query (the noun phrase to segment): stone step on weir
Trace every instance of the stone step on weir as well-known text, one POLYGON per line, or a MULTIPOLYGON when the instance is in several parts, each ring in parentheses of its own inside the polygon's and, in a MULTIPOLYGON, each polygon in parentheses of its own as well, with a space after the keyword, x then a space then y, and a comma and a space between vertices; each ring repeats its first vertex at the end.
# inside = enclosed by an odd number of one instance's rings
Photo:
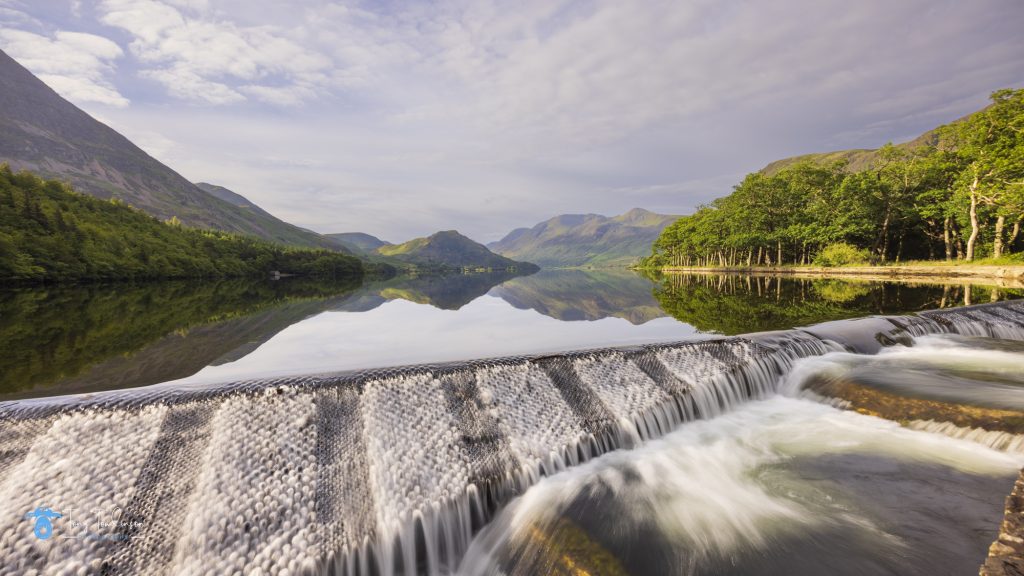
POLYGON ((914 333, 965 331, 1024 337, 1024 305, 1004 303, 922 315, 719 339, 363 371, 354 373, 247 381, 197 388, 163 386, 61 398, 0 403, 0 555, 5 569, 17 573, 183 574, 190 573, 305 574, 444 574, 456 567, 474 533, 504 504, 541 478, 599 455, 662 435, 688 420, 714 417, 743 402, 775 393, 778 382, 797 359, 876 342, 889 344, 914 333), (38 539, 26 514, 42 506, 58 512, 50 539, 38 539))
POLYGON ((1024 575, 1024 469, 1017 480, 1011 493, 1007 498, 1004 518, 1000 526, 999 534, 995 542, 991 545, 988 556, 979 572, 980 576, 1017 576, 1024 575))

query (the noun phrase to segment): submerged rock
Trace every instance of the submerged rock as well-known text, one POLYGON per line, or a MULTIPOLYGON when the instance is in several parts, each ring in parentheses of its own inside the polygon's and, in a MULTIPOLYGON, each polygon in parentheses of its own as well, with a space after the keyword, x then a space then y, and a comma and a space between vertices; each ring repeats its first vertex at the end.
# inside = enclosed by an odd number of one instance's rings
POLYGON ((981 428, 987 431, 995 431, 1013 434, 1024 434, 1024 411, 971 405, 971 404, 898 394, 890 390, 881 390, 857 378, 857 374, 849 374, 838 377, 817 376, 808 380, 805 388, 820 395, 841 400, 845 406, 860 413, 888 419, 906 424, 915 421, 947 422, 962 428, 981 428))

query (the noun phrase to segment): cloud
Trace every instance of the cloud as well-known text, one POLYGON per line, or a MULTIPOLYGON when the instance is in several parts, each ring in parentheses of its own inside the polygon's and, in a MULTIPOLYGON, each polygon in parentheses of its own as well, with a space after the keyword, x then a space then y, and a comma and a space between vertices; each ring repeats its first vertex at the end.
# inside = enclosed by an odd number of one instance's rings
MULTIPOLYGON (((744 174, 782 157, 828 149, 877 146, 889 140, 907 139, 983 106, 990 91, 1024 82, 1024 14, 1017 0, 903 0, 785 0, 652 0, 642 3, 605 0, 436 0, 430 2, 294 0, 100 0, 83 4, 78 30, 112 35, 129 54, 116 60, 118 85, 132 97, 132 107, 107 113, 111 124, 131 135, 156 131, 176 143, 168 163, 190 178, 223 184, 295 223, 322 231, 365 230, 397 241, 452 227, 484 241, 563 212, 620 213, 635 206, 681 214, 728 191, 744 174)), ((0 6, 19 6, 49 30, 71 27, 45 2, 0 0, 0 6)), ((52 32, 21 24, 14 26, 56 39, 52 32)))
POLYGON ((209 80, 182 65, 176 65, 166 68, 143 70, 138 73, 141 77, 148 78, 163 84, 171 95, 182 99, 206 102, 212 104, 225 104, 242 101, 246 97, 225 84, 209 80))
POLYGON ((152 0, 104 0, 98 7, 101 23, 126 31, 133 36, 128 48, 143 66, 140 75, 163 84, 174 97, 213 104, 227 104, 245 100, 247 96, 276 105, 295 105, 316 97, 331 65, 331 61, 317 52, 288 38, 285 31, 271 25, 242 26, 210 14, 207 2, 187 1, 163 2, 152 0))
POLYGON ((114 62, 123 56, 123 51, 117 44, 106 38, 86 33, 59 31, 50 36, 14 29, 1 29, 0 34, 0 47, 63 96, 77 103, 89 102, 124 108, 130 101, 120 94, 109 79, 115 69, 114 62))

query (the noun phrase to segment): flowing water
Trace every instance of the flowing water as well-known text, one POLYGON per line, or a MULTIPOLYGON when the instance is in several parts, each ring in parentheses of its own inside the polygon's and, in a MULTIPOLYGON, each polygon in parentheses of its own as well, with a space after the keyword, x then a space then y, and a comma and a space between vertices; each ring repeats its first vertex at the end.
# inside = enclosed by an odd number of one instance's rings
POLYGON ((540 482, 508 507, 476 538, 459 572, 463 574, 572 574, 575 567, 594 574, 969 574, 976 571, 996 533, 1005 498, 1024 460, 1024 456, 996 451, 971 442, 905 429, 897 424, 810 401, 778 396, 745 405, 711 420, 688 423, 674 433, 633 450, 615 452, 540 482))
POLYGON ((778 393, 759 401, 730 404, 730 410, 706 420, 685 423, 674 432, 629 451, 616 451, 542 481, 502 511, 474 540, 457 573, 464 574, 950 574, 975 574, 996 535, 1006 497, 1024 461, 1024 435, 957 427, 947 422, 915 421, 904 427, 893 421, 841 409, 806 388, 816 378, 850 378, 882 392, 925 402, 936 398, 962 406, 1024 409, 1024 342, 946 334, 921 336, 870 356, 837 351, 798 360, 778 384, 778 393))
POLYGON ((702 276, 655 279, 601 272, 557 271, 516 278, 505 275, 402 279, 361 286, 302 283, 130 286, 6 294, 0 301, 0 340, 6 344, 6 399, 157 384, 151 388, 73 397, 0 402, 0 498, 18 511, 46 500, 79 507, 84 502, 115 503, 140 521, 139 543, 112 548, 70 541, 62 554, 15 530, 19 518, 0 516, 0 553, 11 566, 130 573, 158 568, 186 572, 247 570, 389 576, 399 574, 975 574, 998 530, 1004 500, 1024 462, 1024 312, 1018 305, 900 318, 829 322, 875 314, 907 313, 1019 296, 1009 288, 702 276), (355 369, 505 355, 498 361, 346 374, 355 369), (223 386, 226 380, 316 372, 340 372, 325 379, 285 378, 264 384, 223 386), (821 322, 807 331, 774 332, 725 341, 701 342, 716 335, 786 329, 821 322), (555 356, 508 357, 614 345, 631 347, 555 356))

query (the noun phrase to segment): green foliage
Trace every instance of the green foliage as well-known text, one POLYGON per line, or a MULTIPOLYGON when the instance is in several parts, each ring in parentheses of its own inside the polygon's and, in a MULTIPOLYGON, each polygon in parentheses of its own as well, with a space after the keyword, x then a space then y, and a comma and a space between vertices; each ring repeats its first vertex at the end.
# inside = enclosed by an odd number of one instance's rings
POLYGON ((12 173, 7 165, 0 167, 0 282, 60 281, 261 276, 276 270, 283 274, 325 277, 362 277, 363 270, 359 259, 336 252, 285 247, 249 237, 185 227, 174 217, 164 223, 117 200, 103 201, 76 193, 58 181, 41 179, 26 172, 12 173))
POLYGON ((670 225, 653 244, 651 255, 640 264, 645 267, 729 267, 797 265, 833 260, 820 254, 829 246, 842 243, 867 251, 880 263, 939 258, 965 260, 1004 255, 1024 246, 1024 95, 1024 90, 1000 90, 992 94, 992 106, 907 145, 887 145, 878 150, 810 156, 774 164, 764 171, 748 175, 729 196, 718 199, 670 225), (857 170, 850 168, 855 158, 857 170))
POLYGON ((866 264, 870 262, 871 256, 868 250, 858 248, 850 244, 843 242, 828 245, 818 253, 814 260, 814 264, 818 266, 831 267, 866 264))

